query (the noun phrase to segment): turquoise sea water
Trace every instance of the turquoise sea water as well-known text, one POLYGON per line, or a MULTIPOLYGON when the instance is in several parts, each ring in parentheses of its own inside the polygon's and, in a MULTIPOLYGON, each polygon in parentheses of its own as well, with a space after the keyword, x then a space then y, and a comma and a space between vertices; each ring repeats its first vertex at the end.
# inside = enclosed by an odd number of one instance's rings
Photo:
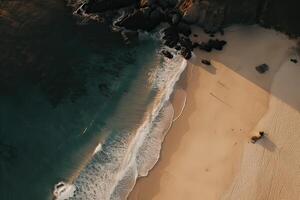
POLYGON ((134 184, 136 176, 145 174, 157 160, 165 127, 157 122, 169 123, 170 116, 161 113, 162 108, 172 114, 172 109, 166 106, 171 91, 182 70, 182 60, 178 59, 171 63, 159 55, 160 43, 145 33, 141 38, 127 45, 119 34, 112 32, 109 27, 92 22, 84 25, 79 25, 64 1, 57 0, 49 1, 30 0, 25 2, 3 0, 0 4, 0 48, 1 52, 0 61, 0 200, 36 200, 51 199, 54 185, 61 181, 71 184, 77 189, 72 199, 123 199, 134 184), (153 143, 149 144, 142 143, 146 136, 153 143), (149 156, 149 151, 154 148, 155 153, 149 156), (150 158, 149 165, 145 159, 146 154, 150 158), (93 152, 97 146, 102 148, 97 152, 93 152), (152 132, 154 137, 149 137, 152 132))

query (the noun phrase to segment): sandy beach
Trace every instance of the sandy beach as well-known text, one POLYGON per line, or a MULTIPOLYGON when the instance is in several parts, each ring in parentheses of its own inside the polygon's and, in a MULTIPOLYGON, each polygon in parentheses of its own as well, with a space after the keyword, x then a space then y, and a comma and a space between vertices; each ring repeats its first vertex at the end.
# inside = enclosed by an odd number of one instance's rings
MULTIPOLYGON (((216 35, 217 38, 226 40, 228 43, 223 51, 214 51, 210 53, 195 50, 193 58, 189 62, 188 66, 173 100, 176 119, 168 133, 163 144, 160 160, 146 177, 139 178, 136 185, 128 199, 133 200, 179 200, 250 199, 297 199, 300 195, 300 95, 300 64, 290 62, 291 58, 299 58, 295 51, 296 41, 280 33, 255 26, 232 26, 227 29, 224 36, 216 35), (250 143, 250 137, 258 134, 259 130, 267 133, 266 137, 254 144, 250 143), (270 68, 266 74, 259 74, 254 67, 264 63, 268 64, 270 68), (201 63, 201 59, 209 59, 213 65, 208 66, 201 63), (185 107, 182 112, 182 107, 185 100, 185 107)), ((208 40, 208 36, 198 28, 194 27, 193 34, 197 33, 198 37, 192 36, 191 39, 198 42, 208 40)))

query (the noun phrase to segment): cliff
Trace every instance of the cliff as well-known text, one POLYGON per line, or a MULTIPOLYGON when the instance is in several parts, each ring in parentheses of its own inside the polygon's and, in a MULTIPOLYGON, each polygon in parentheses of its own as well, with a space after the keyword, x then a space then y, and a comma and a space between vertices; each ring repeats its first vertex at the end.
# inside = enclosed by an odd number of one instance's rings
POLYGON ((300 36, 300 27, 296 19, 300 19, 300 14, 299 10, 300 2, 296 0, 287 0, 283 1, 279 0, 184 0, 179 8, 182 11, 184 20, 189 23, 195 23, 203 27, 208 31, 215 32, 218 28, 234 24, 259 24, 265 27, 273 28, 293 36, 300 36))
POLYGON ((147 21, 150 13, 154 10, 156 10, 155 16, 161 16, 160 20, 156 19, 152 21, 150 19, 151 26, 148 26, 144 29, 148 30, 163 21, 171 21, 168 19, 170 11, 174 12, 174 10, 179 11, 183 17, 183 21, 189 24, 196 24, 202 26, 206 31, 211 32, 217 31, 221 28, 233 24, 259 24, 265 27, 273 28, 286 33, 292 36, 296 36, 300 35, 300 27, 297 23, 297 19, 300 19, 300 14, 299 10, 300 2, 297 0, 235 0, 91 0, 82 7, 88 13, 97 13, 120 8, 131 6, 135 9, 135 13, 127 13, 132 17, 127 17, 126 21, 130 21, 130 26, 132 29, 135 20, 134 18, 138 18, 138 27, 135 28, 143 29, 143 23, 139 22, 143 19, 147 21), (157 12, 157 8, 162 11, 168 16, 165 17, 157 12))

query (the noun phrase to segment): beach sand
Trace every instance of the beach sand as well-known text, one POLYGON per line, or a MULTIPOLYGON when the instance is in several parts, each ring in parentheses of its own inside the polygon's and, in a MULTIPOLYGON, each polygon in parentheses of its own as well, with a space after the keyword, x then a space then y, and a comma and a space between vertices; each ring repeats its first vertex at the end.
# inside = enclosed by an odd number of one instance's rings
MULTIPOLYGON (((228 43, 223 51, 214 51, 210 53, 194 50, 195 55, 189 62, 184 80, 184 85, 180 90, 184 89, 173 100, 173 105, 176 113, 181 113, 182 101, 186 95, 186 104, 182 113, 173 124, 167 135, 163 144, 160 160, 150 172, 147 177, 139 178, 136 185, 128 199, 133 200, 183 200, 246 199, 297 199, 300 195, 300 113, 300 64, 290 63, 290 58, 298 57, 295 53, 296 42, 279 33, 256 26, 233 26, 225 30, 225 36, 216 36, 225 39, 228 43), (250 143, 250 137, 256 134, 260 131, 265 131, 267 136, 255 144, 250 143), (266 74, 259 74, 254 67, 263 63, 269 64, 270 69, 266 74), (200 63, 202 58, 211 60, 213 66, 207 66, 200 63)), ((200 36, 191 38, 195 41, 204 41, 209 38, 198 28, 194 27, 193 32, 200 36)))

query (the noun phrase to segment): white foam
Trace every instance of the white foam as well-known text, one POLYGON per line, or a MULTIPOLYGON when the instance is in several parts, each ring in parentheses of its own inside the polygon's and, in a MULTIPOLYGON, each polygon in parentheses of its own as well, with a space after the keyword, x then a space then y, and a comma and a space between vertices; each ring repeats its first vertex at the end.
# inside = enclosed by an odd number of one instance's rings
POLYGON ((60 182, 54 186, 54 189, 53 194, 56 199, 57 200, 63 200, 68 199, 73 196, 76 189, 75 185, 69 184, 64 182, 60 182))
POLYGON ((95 154, 102 150, 102 144, 100 142, 96 147, 93 154, 95 154))
POLYGON ((136 131, 132 132, 125 132, 121 134, 111 134, 106 142, 96 147, 93 157, 90 162, 83 170, 74 182, 73 193, 68 199, 83 199, 88 200, 92 199, 111 200, 121 200, 125 199, 133 187, 138 176, 146 176, 148 172, 155 164, 158 161, 162 142, 167 131, 171 125, 174 113, 173 108, 169 102, 169 99, 173 91, 175 84, 179 79, 181 74, 184 70, 187 62, 177 55, 171 60, 161 56, 158 66, 149 73, 149 82, 155 90, 159 91, 154 99, 154 101, 150 106, 144 117, 142 123, 136 131))

